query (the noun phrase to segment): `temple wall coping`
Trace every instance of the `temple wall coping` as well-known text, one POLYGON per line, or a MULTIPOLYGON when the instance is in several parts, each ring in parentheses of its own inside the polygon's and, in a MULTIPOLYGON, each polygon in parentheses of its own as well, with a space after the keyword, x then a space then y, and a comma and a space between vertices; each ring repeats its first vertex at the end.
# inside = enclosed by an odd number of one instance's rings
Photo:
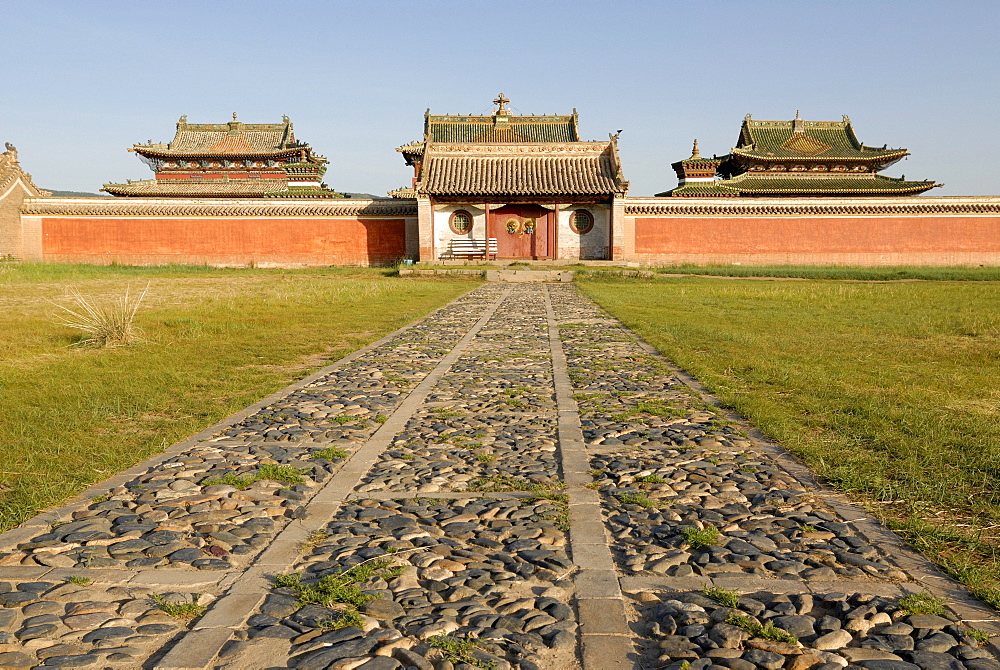
MULTIPOLYGON (((304 199, 300 200, 140 198, 62 198, 30 197, 24 199, 20 209, 23 215, 48 216, 95 216, 314 217, 416 217, 417 201, 413 199, 304 199)), ((1000 196, 948 196, 944 197, 887 198, 735 198, 731 199, 699 198, 624 197, 625 217, 796 216, 1000 215, 1000 196)))
POLYGON ((808 216, 879 216, 952 215, 958 216, 979 215, 1000 216, 1000 196, 948 196, 944 197, 882 198, 877 197, 805 198, 705 198, 633 197, 625 198, 625 215, 631 217, 715 217, 736 216, 741 217, 808 216))
POLYGON ((415 217, 417 211, 416 200, 404 199, 304 199, 300 200, 280 199, 269 200, 253 199, 205 198, 201 199, 163 198, 26 198, 21 206, 21 215, 34 216, 179 217, 259 217, 276 218, 299 217, 415 217))

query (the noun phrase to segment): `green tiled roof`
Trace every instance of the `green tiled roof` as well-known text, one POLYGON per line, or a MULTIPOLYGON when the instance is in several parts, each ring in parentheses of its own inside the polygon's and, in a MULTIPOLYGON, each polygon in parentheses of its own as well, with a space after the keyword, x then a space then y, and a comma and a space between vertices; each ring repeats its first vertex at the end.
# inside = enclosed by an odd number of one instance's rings
POLYGON ((286 116, 281 123, 267 124, 248 124, 236 120, 234 115, 233 121, 219 124, 189 124, 184 116, 177 122, 175 137, 170 143, 158 143, 136 144, 129 150, 143 155, 166 158, 172 157, 251 156, 267 157, 284 155, 292 153, 304 153, 311 162, 326 162, 324 158, 313 154, 308 144, 296 140, 292 124, 286 116))
POLYGON ((713 182, 699 182, 689 183, 675 188, 665 192, 654 194, 658 197, 738 197, 740 194, 738 190, 727 188, 721 185, 719 181, 713 182))
POLYGON ((179 180, 152 180, 133 181, 123 184, 105 184, 101 190, 116 196, 129 197, 170 197, 191 198, 214 197, 247 198, 282 197, 341 198, 343 195, 324 187, 289 187, 285 179, 179 180))
POLYGON ((911 181, 869 173, 856 175, 818 175, 804 174, 793 176, 773 176, 745 173, 732 178, 708 182, 690 183, 657 195, 676 197, 762 196, 826 196, 849 195, 915 195, 940 185, 931 180, 911 181))
POLYGON ((434 142, 447 143, 527 143, 574 142, 579 141, 576 114, 570 115, 505 115, 471 116, 431 115, 426 116, 425 129, 430 140, 434 142))
POLYGON ((846 116, 843 121, 809 121, 798 119, 790 121, 760 121, 747 117, 742 126, 737 146, 731 150, 733 155, 767 160, 792 158, 804 160, 828 160, 833 159, 876 160, 886 167, 907 154, 906 149, 889 149, 885 147, 873 147, 864 145, 857 139, 850 121, 846 116))

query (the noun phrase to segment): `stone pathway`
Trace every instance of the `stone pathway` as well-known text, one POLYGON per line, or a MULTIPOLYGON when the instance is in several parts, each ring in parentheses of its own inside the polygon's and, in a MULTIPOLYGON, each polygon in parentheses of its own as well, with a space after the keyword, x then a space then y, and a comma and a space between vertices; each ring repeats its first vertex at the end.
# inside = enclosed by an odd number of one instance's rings
POLYGON ((998 650, 977 631, 997 632, 997 613, 979 604, 858 509, 816 484, 807 470, 738 420, 717 410, 705 393, 568 284, 487 284, 413 324, 93 489, 63 508, 51 510, 0 537, 0 668, 274 668, 390 670, 692 668, 898 668, 1000 670, 998 650), (948 609, 936 611, 926 594, 947 599, 948 609))

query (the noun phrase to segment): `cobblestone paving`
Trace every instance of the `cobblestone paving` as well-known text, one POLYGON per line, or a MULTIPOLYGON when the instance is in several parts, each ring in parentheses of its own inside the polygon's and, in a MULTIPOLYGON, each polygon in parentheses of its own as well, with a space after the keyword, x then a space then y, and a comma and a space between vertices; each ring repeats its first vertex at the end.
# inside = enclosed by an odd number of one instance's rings
POLYGON ((996 613, 977 604, 841 498, 815 485, 799 465, 706 402, 706 397, 570 285, 487 284, 310 379, 111 481, 105 489, 0 536, 0 668, 295 668, 461 670, 472 668, 773 668, 1000 669, 995 646, 983 644, 980 630, 995 631, 996 613), (949 610, 925 596, 925 588, 949 598, 949 610))

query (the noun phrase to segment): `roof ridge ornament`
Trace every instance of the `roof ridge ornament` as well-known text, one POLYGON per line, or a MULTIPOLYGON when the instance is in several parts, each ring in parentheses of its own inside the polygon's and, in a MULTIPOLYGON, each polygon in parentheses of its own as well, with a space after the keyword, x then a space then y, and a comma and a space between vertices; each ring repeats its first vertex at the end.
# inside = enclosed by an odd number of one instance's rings
POLYGON ((798 108, 796 111, 795 117, 792 122, 793 130, 793 134, 804 133, 805 130, 804 122, 801 117, 798 108))
POLYGON ((505 116, 510 114, 509 110, 506 109, 505 105, 509 103, 510 99, 506 98, 502 92, 500 92, 497 98, 495 98, 492 102, 498 106, 494 113, 496 115, 501 115, 505 116))
POLYGON ((697 138, 693 140, 692 153, 690 158, 699 158, 701 157, 697 138))

